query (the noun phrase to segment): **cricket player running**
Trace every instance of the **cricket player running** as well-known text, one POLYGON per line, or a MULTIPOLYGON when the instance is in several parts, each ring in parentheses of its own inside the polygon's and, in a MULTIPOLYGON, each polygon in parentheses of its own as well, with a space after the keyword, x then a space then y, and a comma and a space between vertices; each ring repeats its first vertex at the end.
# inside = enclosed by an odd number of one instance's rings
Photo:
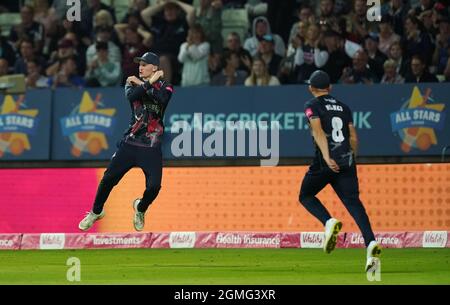
POLYGON ((161 186, 162 172, 162 163, 161 140, 164 131, 163 120, 164 113, 173 92, 173 87, 163 80, 163 71, 159 69, 159 58, 155 53, 147 52, 142 57, 138 57, 133 60, 139 64, 139 78, 135 76, 128 76, 125 87, 125 94, 131 108, 132 114, 130 124, 123 137, 99 185, 92 209, 79 224, 79 229, 86 231, 98 220, 105 216, 103 209, 105 203, 112 189, 131 168, 135 166, 139 167, 143 170, 146 180, 146 188, 142 197, 133 201, 134 215, 134 226, 137 231, 143 230, 145 222, 145 213, 158 194, 161 186))
POLYGON ((353 124, 352 114, 350 108, 330 95, 331 88, 329 76, 326 72, 318 70, 311 75, 309 82, 309 90, 315 98, 305 103, 304 111, 309 123, 316 149, 314 160, 302 182, 299 199, 303 206, 325 226, 324 252, 329 253, 334 250, 337 242, 337 236, 342 227, 342 222, 332 217, 316 196, 327 184, 331 185, 361 230, 367 249, 366 271, 378 264, 381 248, 377 243, 364 207, 359 198, 359 190, 356 166, 354 156, 357 151, 358 144, 356 130, 353 124))

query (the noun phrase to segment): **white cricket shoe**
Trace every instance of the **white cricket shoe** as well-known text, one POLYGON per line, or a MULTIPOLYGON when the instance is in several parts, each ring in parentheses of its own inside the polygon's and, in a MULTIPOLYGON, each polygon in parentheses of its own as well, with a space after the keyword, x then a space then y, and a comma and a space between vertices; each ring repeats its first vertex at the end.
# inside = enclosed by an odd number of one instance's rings
POLYGON ((90 210, 79 224, 79 226, 78 226, 80 230, 85 231, 91 228, 95 222, 96 221, 101 219, 105 216, 105 212, 103 210, 100 214, 96 214, 91 211, 90 210))
POLYGON ((370 269, 379 264, 380 260, 379 258, 381 255, 382 248, 379 245, 375 240, 374 240, 369 243, 369 244, 367 248, 367 257, 366 266, 365 268, 366 272, 370 269))
POLYGON ((140 203, 141 199, 137 198, 139 199, 135 199, 133 203, 133 207, 135 212, 134 215, 134 222, 133 220, 135 230, 137 231, 141 231, 144 229, 145 223, 145 213, 141 212, 138 211, 138 204, 140 203))
POLYGON ((342 222, 334 218, 330 218, 326 223, 325 228, 325 235, 324 250, 327 254, 334 250, 337 242, 337 238, 338 234, 342 228, 342 222))

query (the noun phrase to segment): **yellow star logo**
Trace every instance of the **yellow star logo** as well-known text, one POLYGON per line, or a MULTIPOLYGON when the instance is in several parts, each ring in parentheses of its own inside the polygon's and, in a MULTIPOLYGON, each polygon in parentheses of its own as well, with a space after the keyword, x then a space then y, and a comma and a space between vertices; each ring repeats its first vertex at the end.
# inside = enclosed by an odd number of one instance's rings
MULTIPOLYGON (((414 142, 419 149, 424 151, 429 149, 432 144, 435 145, 437 144, 437 140, 436 135, 434 129, 426 127, 415 127, 411 128, 405 128, 405 136, 402 143, 401 148, 404 152, 409 152, 414 144, 414 142)), ((429 97, 431 93, 431 89, 427 89, 424 97, 417 86, 415 86, 408 104, 408 109, 421 108, 430 109, 438 111, 443 111, 446 105, 442 104, 428 104, 429 97)))
MULTIPOLYGON (((2 157, 8 148, 11 153, 16 156, 22 154, 26 150, 30 150, 31 146, 27 134, 23 133, 15 132, 9 133, 0 133, 0 157, 2 157)), ((16 103, 11 95, 5 95, 4 102, 1 108, 0 114, 18 114, 31 117, 36 117, 39 111, 36 109, 24 109, 20 110, 20 108, 23 103, 25 98, 24 95, 20 95, 16 103)))
MULTIPOLYGON (((78 132, 73 135, 75 139, 71 152, 73 156, 79 157, 82 151, 87 151, 93 155, 96 155, 100 153, 102 149, 108 149, 108 143, 106 138, 104 134, 100 132, 78 132)), ((113 116, 117 110, 112 108, 98 109, 97 108, 100 103, 101 97, 99 93, 94 101, 86 90, 83 94, 81 102, 79 108, 78 113, 96 113, 108 116, 113 116)))

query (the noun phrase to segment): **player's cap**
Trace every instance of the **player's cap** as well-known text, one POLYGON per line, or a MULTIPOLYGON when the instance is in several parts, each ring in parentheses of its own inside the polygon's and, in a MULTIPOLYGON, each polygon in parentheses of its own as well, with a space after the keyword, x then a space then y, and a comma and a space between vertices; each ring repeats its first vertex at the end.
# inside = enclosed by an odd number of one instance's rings
POLYGON ((305 82, 310 85, 311 85, 311 87, 319 89, 328 89, 330 85, 330 80, 329 76, 326 72, 319 70, 317 70, 311 74, 310 79, 305 82))
POLYGON ((151 64, 157 66, 161 65, 160 64, 159 57, 154 53, 150 52, 146 52, 145 54, 140 57, 138 57, 134 58, 134 62, 137 63, 138 63, 141 61, 146 62, 144 63, 151 64))

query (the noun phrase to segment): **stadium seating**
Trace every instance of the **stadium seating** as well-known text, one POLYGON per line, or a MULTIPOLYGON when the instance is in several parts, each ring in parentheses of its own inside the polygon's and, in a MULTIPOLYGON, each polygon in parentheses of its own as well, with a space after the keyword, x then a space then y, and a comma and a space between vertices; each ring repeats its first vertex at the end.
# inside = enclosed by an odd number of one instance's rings
POLYGON ((20 23, 21 22, 21 18, 19 13, 4 13, 0 14, 0 21, 1 35, 4 36, 9 36, 10 31, 12 27, 20 23))
POLYGON ((224 9, 222 12, 222 35, 225 43, 227 35, 231 32, 237 32, 241 38, 241 42, 243 43, 248 33, 249 26, 249 22, 248 13, 246 9, 224 9))
POLYGON ((104 3, 111 2, 111 6, 114 7, 117 21, 120 22, 121 22, 123 18, 124 18, 128 11, 130 3, 130 0, 102 0, 104 3))

